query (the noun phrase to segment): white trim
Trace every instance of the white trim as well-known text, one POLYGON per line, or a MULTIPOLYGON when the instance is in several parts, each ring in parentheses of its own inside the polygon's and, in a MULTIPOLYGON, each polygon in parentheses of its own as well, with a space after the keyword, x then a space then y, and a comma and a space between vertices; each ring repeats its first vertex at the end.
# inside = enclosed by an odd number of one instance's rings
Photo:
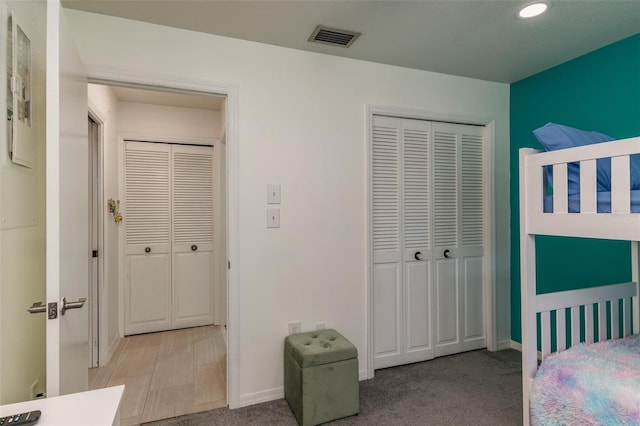
MULTIPOLYGON (((245 394, 240 396, 240 405, 234 408, 239 408, 256 404, 267 402, 284 398, 284 387, 282 386, 266 390, 245 394)), ((369 378, 368 375, 367 369, 359 369, 359 381, 367 380, 369 378)))
MULTIPOLYGON (((60 110, 59 106, 60 92, 59 72, 60 68, 60 23, 61 5, 59 1, 47 3, 46 52, 46 86, 47 94, 45 103, 46 113, 46 165, 45 169, 46 183, 46 294, 47 303, 61 300, 59 288, 60 282, 60 171, 60 110)), ((46 361, 48 367, 59 366, 60 362, 60 333, 58 320, 46 320, 46 361)), ((48 396, 57 396, 60 391, 60 368, 46 368, 46 387, 48 396)))
POLYGON ((218 138, 187 137, 185 137, 158 135, 146 133, 120 133, 119 136, 120 141, 124 140, 140 142, 177 144, 185 144, 205 146, 214 146, 221 142, 218 138))
POLYGON ((98 308, 97 316, 94 314, 90 321, 98 320, 98 366, 106 364, 109 356, 107 336, 108 332, 107 327, 108 306, 106 305, 104 271, 104 226, 106 222, 104 199, 104 128, 105 116, 101 110, 92 102, 88 100, 88 116, 98 125, 97 157, 97 169, 98 187, 97 200, 98 242, 97 246, 98 254, 98 308))
POLYGON ((369 379, 368 372, 368 370, 366 369, 360 369, 359 372, 359 381, 363 381, 369 379))
POLYGON ((233 408, 239 408, 256 404, 267 402, 284 398, 284 387, 283 386, 274 388, 262 391, 245 394, 240 396, 238 405, 233 408))
POLYGON ((498 350, 497 334, 496 299, 496 256, 494 240, 495 236, 495 175, 494 171, 495 139, 495 119, 491 117, 476 116, 452 113, 447 113, 390 107, 366 105, 366 134, 365 192, 367 203, 367 213, 365 221, 367 241, 366 252, 367 313, 367 378, 374 378, 374 370, 373 289, 371 272, 373 267, 373 262, 371 246, 372 238, 370 226, 372 209, 371 184, 371 153, 372 123, 374 115, 463 124, 485 126, 484 137, 489 141, 485 147, 485 171, 488 175, 489 180, 486 194, 489 201, 484 223, 492 229, 485 229, 486 241, 486 252, 490 254, 485 257, 485 275, 483 279, 484 285, 485 337, 488 350, 493 351, 498 350))
POLYGON ((522 344, 513 340, 509 340, 511 341, 508 341, 508 348, 509 348, 522 352, 522 344))
MULTIPOLYGON (((485 297, 484 304, 486 344, 489 351, 495 351, 499 350, 497 326, 497 263, 496 245, 494 244, 496 232, 495 213, 495 168, 494 164, 495 152, 495 120, 491 119, 485 126, 483 138, 489 142, 485 147, 485 176, 488 180, 485 194, 489 201, 486 206, 488 211, 489 220, 485 220, 485 224, 489 229, 485 229, 485 246, 490 254, 490 258, 485 257, 485 262, 484 293, 485 297)), ((508 293, 505 298, 509 298, 508 293)))
MULTIPOLYGON (((240 264, 239 237, 239 152, 238 123, 238 89, 236 85, 225 85, 206 82, 178 80, 166 75, 157 75, 98 67, 86 69, 90 83, 115 84, 125 84, 143 86, 154 89, 177 90, 202 93, 214 96, 219 95, 227 97, 226 121, 227 167, 227 253, 232 266, 240 264)), ((228 335, 227 356, 227 402, 230 408, 238 408, 241 403, 239 365, 240 342, 239 311, 240 307, 239 288, 239 269, 236 267, 229 270, 227 281, 228 313, 227 331, 228 335)), ((123 336, 124 326, 121 316, 120 331, 123 336)), ((120 306, 124 306, 122 299, 124 294, 120 293, 120 306)), ((123 188, 122 183, 119 178, 119 189, 123 188)), ((122 270, 119 281, 123 282, 122 270)), ((119 159, 123 153, 119 152, 119 159)))

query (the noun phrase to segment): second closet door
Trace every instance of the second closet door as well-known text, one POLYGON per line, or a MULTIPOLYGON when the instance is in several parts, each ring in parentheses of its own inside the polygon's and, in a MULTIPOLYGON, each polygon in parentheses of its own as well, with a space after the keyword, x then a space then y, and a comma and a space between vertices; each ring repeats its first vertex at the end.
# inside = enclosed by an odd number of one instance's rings
POLYGON ((173 216, 172 249, 172 322, 174 328, 179 328, 213 324, 213 208, 213 148, 207 147, 172 145, 172 210, 173 216))
POLYGON ((125 335, 213 324, 213 147, 207 147, 127 141, 125 152, 125 224, 126 230, 125 335))
POLYGON ((374 116, 372 134, 372 225, 373 257, 374 365, 376 369, 413 362, 423 361, 434 357, 434 340, 432 336, 431 229, 430 141, 431 123, 426 121, 374 116))
POLYGON ((371 168, 372 212, 371 216, 374 353, 374 369, 430 359, 434 357, 485 347, 484 300, 485 252, 485 186, 482 127, 379 116, 374 116, 372 126, 371 168))

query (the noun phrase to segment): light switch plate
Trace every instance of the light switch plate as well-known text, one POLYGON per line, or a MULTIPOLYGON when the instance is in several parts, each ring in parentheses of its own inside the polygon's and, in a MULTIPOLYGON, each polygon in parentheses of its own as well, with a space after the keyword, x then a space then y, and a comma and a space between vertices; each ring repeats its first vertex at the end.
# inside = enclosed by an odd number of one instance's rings
POLYGON ((267 210, 267 228, 279 228, 280 226, 280 209, 278 208, 270 208, 268 209, 267 210))
POLYGON ((281 200, 281 193, 280 188, 281 190, 280 184, 268 184, 267 187, 268 192, 268 196, 267 200, 268 204, 280 204, 281 200))

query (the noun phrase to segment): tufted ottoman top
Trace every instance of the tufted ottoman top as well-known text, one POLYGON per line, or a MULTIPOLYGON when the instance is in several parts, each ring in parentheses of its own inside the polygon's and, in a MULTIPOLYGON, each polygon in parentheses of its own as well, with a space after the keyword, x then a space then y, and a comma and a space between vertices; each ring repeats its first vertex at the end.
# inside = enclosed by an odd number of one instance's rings
POLYGON ((339 333, 332 329, 324 329, 315 331, 296 334, 287 336, 285 340, 285 351, 289 352, 301 368, 325 364, 355 358, 357 358, 357 350, 353 344, 339 333))

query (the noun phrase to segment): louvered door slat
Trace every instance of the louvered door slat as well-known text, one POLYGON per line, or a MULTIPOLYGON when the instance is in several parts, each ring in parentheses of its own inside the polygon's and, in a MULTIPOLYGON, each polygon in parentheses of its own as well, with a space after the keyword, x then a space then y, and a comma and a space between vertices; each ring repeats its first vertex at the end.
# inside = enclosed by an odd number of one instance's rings
POLYGON ((168 244, 170 240, 170 209, 169 146, 157 146, 154 150, 150 150, 136 142, 127 142, 125 153, 125 195, 126 217, 126 244, 168 244))
POLYGON ((429 142, 430 130, 429 123, 415 120, 405 120, 403 128, 403 149, 404 171, 403 175, 404 231, 404 247, 408 249, 423 249, 430 246, 430 222, 429 197, 430 191, 429 142))
POLYGON ((458 242, 458 217, 457 166, 457 134, 434 130, 433 136, 434 144, 434 189, 434 245, 438 247, 456 247, 458 242))
POLYGON ((483 160, 482 139, 482 135, 471 135, 463 133, 461 139, 461 160, 462 164, 461 171, 462 211, 462 246, 479 246, 483 245, 484 233, 483 228, 484 208, 483 185, 483 160))
POLYGON ((399 141, 400 133, 398 127, 385 125, 383 119, 381 123, 374 122, 372 131, 372 236, 374 253, 378 251, 393 250, 399 250, 400 244, 399 236, 400 220, 400 214, 399 141))
POLYGON ((173 210, 174 244, 213 243, 213 149, 209 147, 201 147, 175 146, 173 153, 173 210))

